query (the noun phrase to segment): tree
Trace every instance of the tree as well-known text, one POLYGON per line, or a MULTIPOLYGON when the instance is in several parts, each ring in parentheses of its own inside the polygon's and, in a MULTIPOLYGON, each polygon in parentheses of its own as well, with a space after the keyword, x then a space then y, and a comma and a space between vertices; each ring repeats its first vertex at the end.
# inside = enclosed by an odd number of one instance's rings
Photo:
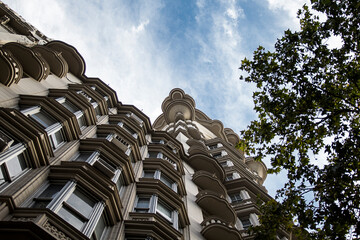
POLYGON ((262 207, 265 213, 260 219, 262 226, 253 228, 259 239, 274 239, 277 233, 276 228, 281 227, 307 239, 343 239, 360 236, 360 231, 360 93, 360 0, 311 0, 313 10, 326 14, 326 19, 322 21, 305 4, 298 14, 301 27, 299 31, 285 31, 284 36, 276 42, 274 52, 267 51, 261 46, 254 52, 253 60, 244 59, 240 68, 248 74, 239 78, 257 85, 257 89, 253 96, 258 119, 251 122, 247 129, 241 132, 243 141, 238 145, 249 154, 255 155, 257 159, 262 159, 266 155, 270 156, 271 166, 269 173, 278 173, 283 170, 287 173, 288 181, 277 193, 278 202, 270 201, 262 207), (341 38, 341 46, 333 48, 328 45, 330 38, 341 38), (317 159, 323 150, 326 154, 327 161, 324 166, 318 164, 317 159), (300 229, 306 229, 307 235, 300 229))

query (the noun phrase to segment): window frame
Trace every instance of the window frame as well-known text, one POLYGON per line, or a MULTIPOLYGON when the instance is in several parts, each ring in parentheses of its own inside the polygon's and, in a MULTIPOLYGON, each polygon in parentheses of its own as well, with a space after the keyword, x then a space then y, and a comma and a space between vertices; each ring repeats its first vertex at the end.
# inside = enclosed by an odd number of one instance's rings
POLYGON ((151 195, 147 194, 137 194, 134 203, 132 212, 143 213, 152 213, 156 214, 160 216, 165 220, 174 228, 179 231, 179 222, 178 218, 179 213, 178 212, 175 208, 170 205, 156 194, 151 195), (148 204, 149 208, 141 208, 137 207, 140 198, 147 199, 149 199, 148 204), (167 214, 160 212, 162 211, 158 209, 159 204, 164 206, 166 208, 171 209, 171 218, 165 215, 167 214), (138 212, 137 209, 141 209, 138 212), (141 211, 143 210, 148 210, 146 211, 141 211))
POLYGON ((142 178, 151 178, 159 180, 164 183, 164 184, 175 192, 177 193, 178 191, 178 186, 177 182, 173 180, 161 171, 162 170, 156 169, 157 170, 151 169, 144 169, 142 174, 142 178), (146 172, 153 172, 152 176, 145 176, 146 172), (167 181, 171 184, 168 184, 164 181, 167 180, 169 180, 167 181))
MULTIPOLYGON (((65 221, 67 221, 64 217, 59 214, 60 209, 64 209, 74 216, 84 221, 83 225, 79 228, 75 227, 81 232, 90 238, 95 230, 97 224, 102 215, 104 217, 107 224, 105 208, 105 203, 87 194, 86 190, 84 189, 73 180, 72 180, 65 183, 61 189, 51 201, 44 207, 51 210, 65 221), (87 198, 94 202, 94 204, 89 213, 87 217, 75 207, 71 205, 71 203, 67 202, 70 198, 75 192, 79 192, 87 198)), ((23 205, 29 207, 33 207, 37 198, 52 184, 56 185, 61 183, 46 182, 32 197, 25 201, 23 205)))
POLYGON ((20 178, 23 175, 30 169, 28 157, 26 151, 26 146, 22 143, 18 143, 13 146, 11 146, 6 150, 5 151, 0 153, 0 170, 1 174, 3 177, 3 179, 0 179, 0 189, 1 189, 9 183, 13 182, 20 178), (17 162, 21 169, 20 171, 13 175, 11 174, 10 167, 9 163, 13 161, 16 159, 15 161, 17 162))
POLYGON ((23 114, 29 117, 40 125, 47 133, 51 146, 54 151, 58 149, 63 145, 65 144, 67 140, 64 131, 62 124, 50 114, 44 110, 39 106, 35 106, 28 108, 21 111, 23 114), (34 117, 34 115, 40 113, 45 117, 47 117, 51 120, 54 120, 54 123, 46 127, 41 122, 42 120, 38 117, 34 117), (57 136, 61 136, 62 141, 58 142, 57 136), (59 134, 61 135, 56 135, 59 134))
POLYGON ((79 108, 70 101, 68 100, 64 97, 60 98, 55 99, 61 104, 61 105, 74 114, 77 120, 80 130, 82 130, 88 126, 87 123, 84 113, 84 111, 79 108), (68 106, 65 105, 67 104, 68 106))

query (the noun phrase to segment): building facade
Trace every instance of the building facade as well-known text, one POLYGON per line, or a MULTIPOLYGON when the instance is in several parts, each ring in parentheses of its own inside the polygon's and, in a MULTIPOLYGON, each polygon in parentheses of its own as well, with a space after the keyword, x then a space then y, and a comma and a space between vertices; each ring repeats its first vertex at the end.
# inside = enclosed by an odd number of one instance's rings
MULTIPOLYGON (((194 99, 179 89, 173 89, 162 104, 162 113, 152 125, 146 115, 134 106, 120 103, 115 91, 99 79, 85 76, 85 61, 75 48, 66 43, 49 39, 0 1, 0 231, 0 239, 178 239, 237 240, 254 238, 246 232, 250 226, 258 225, 259 206, 257 200, 267 201, 271 198, 262 184, 266 178, 266 165, 246 157, 235 146, 239 139, 238 135, 217 120, 213 120, 196 108, 194 99)), ((279 239, 285 239, 289 236, 279 230, 279 239)))

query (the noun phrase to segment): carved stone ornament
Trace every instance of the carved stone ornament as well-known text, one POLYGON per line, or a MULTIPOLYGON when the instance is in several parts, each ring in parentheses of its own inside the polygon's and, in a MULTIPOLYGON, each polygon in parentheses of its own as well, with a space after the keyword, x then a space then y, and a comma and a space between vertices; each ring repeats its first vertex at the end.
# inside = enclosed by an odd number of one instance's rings
POLYGON ((48 222, 47 221, 44 225, 44 228, 53 235, 59 239, 64 240, 72 240, 71 238, 67 236, 61 231, 59 229, 52 225, 48 222))

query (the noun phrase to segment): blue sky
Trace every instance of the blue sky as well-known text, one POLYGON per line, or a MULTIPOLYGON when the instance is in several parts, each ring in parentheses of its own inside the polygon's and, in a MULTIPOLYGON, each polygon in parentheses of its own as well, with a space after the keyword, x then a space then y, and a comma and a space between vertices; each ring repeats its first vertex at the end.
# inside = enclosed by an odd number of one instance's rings
MULTIPOLYGON (((277 38, 281 37, 285 29, 298 29, 296 12, 307 0, 228 0, 224 1, 190 0, 145 1, 127 0, 4 0, 2 1, 50 38, 64 41, 76 47, 86 61, 86 75, 90 77, 98 77, 115 89, 121 102, 135 105, 151 118, 152 123, 161 112, 161 103, 172 88, 179 87, 195 99, 196 107, 212 118, 222 121, 225 127, 230 127, 237 133, 248 125, 256 116, 253 110, 252 95, 255 87, 239 80, 240 72, 238 68, 243 57, 251 58, 253 51, 260 45, 271 50, 277 38)), ((269 176, 265 184, 271 195, 282 185, 283 176, 269 176)))

